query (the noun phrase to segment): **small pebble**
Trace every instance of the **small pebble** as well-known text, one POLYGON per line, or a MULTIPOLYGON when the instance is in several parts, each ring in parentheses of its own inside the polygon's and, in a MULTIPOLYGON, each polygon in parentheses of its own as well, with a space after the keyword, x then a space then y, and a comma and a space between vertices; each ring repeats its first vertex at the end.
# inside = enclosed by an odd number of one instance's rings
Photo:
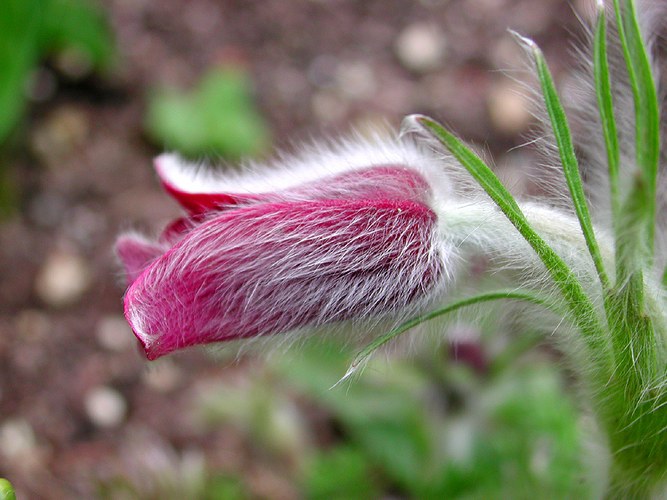
POLYGON ((85 398, 85 407, 86 413, 91 422, 98 427, 105 428, 111 428, 119 426, 125 419, 127 411, 127 403, 121 394, 112 388, 106 387, 99 387, 92 390, 85 398))
POLYGON ((90 128, 90 124, 87 114, 82 110, 72 106, 63 106, 53 112, 44 120, 39 123, 32 133, 31 142, 32 148, 44 163, 53 168, 62 168, 62 160, 86 142, 90 128))
POLYGON ((163 360, 163 361, 150 367, 151 368, 145 371, 142 377, 144 383, 155 391, 163 393, 169 392, 177 387, 183 379, 183 373, 176 365, 168 360, 163 360))
POLYGON ((339 63, 338 59, 329 55, 320 55, 311 62, 307 70, 307 77, 309 82, 314 86, 320 88, 329 88, 333 87, 335 83, 336 73, 339 63))
POLYGON ((360 62, 340 64, 336 73, 336 79, 341 92, 347 96, 354 99, 365 99, 370 97, 377 91, 377 85, 374 73, 371 67, 367 64, 360 62))
POLYGON ((6 420, 0 427, 0 454, 10 459, 16 459, 32 452, 36 446, 36 440, 33 429, 26 420, 17 418, 6 420))
POLYGON ((40 299, 50 306, 57 307, 65 307, 78 301, 88 289, 91 281, 91 273, 88 265, 84 259, 73 253, 62 251, 55 251, 47 257, 36 279, 35 288, 40 299))
POLYGON ((311 104, 312 110, 318 121, 327 122, 334 122, 341 121, 345 116, 349 108, 346 102, 335 93, 331 91, 323 90, 318 92, 312 97, 311 104))
POLYGON ((71 79, 75 80, 79 80, 85 77, 91 73, 93 69, 93 62, 88 52, 77 48, 69 48, 59 53, 55 59, 56 67, 64 74, 71 79))
POLYGON ((109 315, 101 318, 96 325, 96 337, 99 344, 106 349, 117 352, 122 352, 134 348, 136 341, 134 336, 126 320, 120 315, 109 315))
POLYGON ((421 73, 429 72, 441 67, 447 52, 447 42, 444 34, 437 26, 427 23, 415 23, 404 29, 399 35, 395 44, 395 49, 396 55, 403 66, 410 70, 421 73))
POLYGON ((499 131, 508 135, 515 135, 525 130, 528 126, 532 118, 527 100, 523 94, 522 89, 512 82, 505 83, 503 82, 493 88, 487 100, 489 114, 494 127, 499 131))

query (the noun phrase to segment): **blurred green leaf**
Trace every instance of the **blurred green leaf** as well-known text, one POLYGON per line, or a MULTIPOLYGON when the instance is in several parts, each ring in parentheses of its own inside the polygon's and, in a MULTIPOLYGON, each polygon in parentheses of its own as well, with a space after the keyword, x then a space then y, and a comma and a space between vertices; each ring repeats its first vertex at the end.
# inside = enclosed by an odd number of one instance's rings
MULTIPOLYGON (((576 412, 565 396, 557 369, 539 363, 518 368, 510 366, 496 377, 480 379, 468 371, 466 381, 461 382, 460 365, 447 366, 447 360, 436 354, 428 370, 423 363, 392 361, 390 371, 374 361, 350 384, 329 389, 345 367, 351 351, 329 342, 305 343, 299 354, 274 361, 275 367, 293 386, 326 407, 344 430, 341 447, 347 450, 340 456, 317 459, 329 465, 335 460, 361 463, 374 472, 378 485, 389 485, 391 491, 400 491, 414 498, 476 498, 492 499, 511 498, 590 498, 588 485, 582 482, 581 436, 576 412), (435 410, 439 392, 465 390, 462 408, 435 410), (444 378, 433 372, 433 362, 443 367, 444 378)), ((328 491, 335 497, 335 472, 328 473, 320 463, 318 471, 308 472, 306 485, 328 491), (317 472, 323 477, 312 478, 317 472)))
POLYGON ((24 89, 30 73, 39 56, 39 45, 38 40, 43 14, 43 2, 39 0, 4 0, 0 15, 0 146, 20 118, 25 106, 25 100, 24 89))
POLYGON ((467 417, 473 424, 473 451, 467 460, 449 460, 444 462, 440 473, 433 476, 434 480, 417 493, 419 497, 438 498, 504 499, 509 498, 591 498, 588 485, 582 481, 586 473, 582 470, 580 436, 575 409, 563 395, 557 371, 551 367, 537 365, 506 373, 497 383, 485 388, 476 415, 467 417))
POLYGON ((9 481, 3 478, 0 478, 0 500, 16 500, 15 493, 13 487, 9 481))
POLYGON ((189 94, 171 90, 158 91, 150 99, 146 126, 150 135, 164 147, 177 150, 186 155, 192 156, 217 154, 232 159, 238 159, 244 156, 257 154, 267 146, 269 139, 268 129, 264 121, 257 111, 250 93, 251 83, 246 73, 238 68, 224 68, 214 70, 204 76, 197 87, 189 94))
POLYGON ((218 500, 222 499, 229 500, 243 500, 251 498, 244 486, 238 478, 230 476, 221 475, 217 475, 209 478, 206 482, 201 495, 201 500, 218 500))
POLYGON ((112 37, 109 27, 101 11, 91 2, 87 0, 49 0, 44 2, 44 18, 39 40, 41 52, 45 54, 59 53, 65 51, 74 50, 94 69, 103 70, 109 67, 114 57, 112 37))
POLYGON ((3 0, 0 16, 0 146, 4 143, 10 133, 20 119, 25 109, 25 92, 31 73, 42 57, 60 53, 66 50, 76 50, 81 58, 87 59, 91 68, 102 69, 109 65, 113 56, 113 45, 110 31, 101 12, 86 0, 3 0))
POLYGON ((372 480, 371 467, 365 454, 359 449, 348 446, 341 446, 331 450, 317 454, 310 463, 305 474, 304 487, 304 494, 306 498, 314 500, 318 499, 347 500, 378 498, 378 489, 372 480))
POLYGON ((383 469, 393 482, 408 490, 414 490, 421 479, 423 473, 431 468, 427 466, 433 454, 431 436, 422 396, 426 388, 426 379, 412 365, 393 366, 392 371, 373 374, 370 366, 363 376, 344 387, 340 386, 330 390, 333 381, 337 380, 344 371, 351 351, 333 342, 310 342, 301 347, 300 355, 279 360, 278 369, 293 385, 326 406, 340 422, 353 442, 358 444, 371 460, 383 469))

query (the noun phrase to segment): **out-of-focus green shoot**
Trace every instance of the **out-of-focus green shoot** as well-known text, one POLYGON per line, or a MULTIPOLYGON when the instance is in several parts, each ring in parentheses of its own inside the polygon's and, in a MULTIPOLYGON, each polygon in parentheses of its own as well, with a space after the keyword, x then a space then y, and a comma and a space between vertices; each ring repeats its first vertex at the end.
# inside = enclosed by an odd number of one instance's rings
POLYGON ((26 92, 32 73, 41 60, 50 56, 68 54, 93 70, 105 70, 111 65, 114 55, 114 50, 110 30, 102 14, 93 3, 86 0, 3 0, 0 16, 0 147, 4 144, 24 113, 26 101, 26 92))
POLYGON ((250 92, 251 82, 246 72, 238 67, 225 67, 214 69, 207 73, 190 93, 174 90, 158 90, 150 98, 146 126, 149 135, 164 148, 174 150, 191 158, 205 155, 220 156, 230 159, 237 159, 262 152, 269 143, 269 135, 267 126, 257 110, 250 92))
POLYGON ((111 32, 102 12, 90 0, 3 0, 0 9, 0 213, 9 212, 15 203, 16 195, 11 175, 4 166, 3 152, 6 148, 14 131, 18 128, 26 109, 26 98, 33 74, 42 60, 52 56, 65 58, 85 71, 103 71, 109 69, 115 56, 111 32))
POLYGON ((11 483, 7 480, 3 478, 0 478, 0 500, 16 500, 15 492, 13 487, 11 483))

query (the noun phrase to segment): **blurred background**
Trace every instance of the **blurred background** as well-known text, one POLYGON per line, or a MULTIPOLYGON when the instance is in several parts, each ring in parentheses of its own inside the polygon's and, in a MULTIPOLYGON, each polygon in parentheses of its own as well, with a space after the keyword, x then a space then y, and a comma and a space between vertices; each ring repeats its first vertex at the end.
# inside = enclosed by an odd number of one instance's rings
POLYGON ((584 463, 588 444, 580 439, 586 424, 569 398, 572 383, 558 366, 558 354, 531 336, 514 337, 512 321, 460 321, 439 336, 438 346, 378 358, 352 383, 329 389, 344 373, 356 350, 327 339, 267 357, 195 349, 149 364, 139 352, 121 313, 124 281, 112 250, 117 233, 132 228, 154 235, 180 210, 160 189, 151 167, 151 158, 166 149, 232 163, 244 158, 269 158, 275 150, 292 150, 301 142, 389 125, 395 129, 406 114, 418 112, 432 115, 493 156, 498 171, 514 192, 532 192, 527 173, 539 163, 528 149, 518 149, 533 124, 526 99, 512 77, 521 77, 522 56, 506 27, 531 37, 541 45, 561 88, 565 88, 574 62, 569 46, 583 32, 577 17, 588 18, 590 1, 534 0, 263 0, 159 0, 0 0, 0 475, 14 482, 19 498, 269 498, 581 498, 591 494, 584 463))

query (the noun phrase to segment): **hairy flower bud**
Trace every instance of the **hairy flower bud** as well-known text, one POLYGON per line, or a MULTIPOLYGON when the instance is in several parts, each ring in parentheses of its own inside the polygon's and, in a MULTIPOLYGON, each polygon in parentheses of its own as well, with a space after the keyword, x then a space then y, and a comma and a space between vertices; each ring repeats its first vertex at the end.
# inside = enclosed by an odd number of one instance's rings
POLYGON ((416 312, 443 289, 448 273, 447 250, 437 237, 437 218, 432 201, 437 198, 430 181, 429 158, 413 146, 391 143, 363 156, 359 146, 323 153, 320 164, 309 166, 296 160, 297 168, 281 171, 274 190, 265 190, 257 175, 228 179, 213 177, 192 179, 173 156, 159 157, 155 166, 165 188, 190 214, 170 224, 156 243, 134 235, 123 235, 117 242, 117 252, 124 264, 130 285, 125 297, 125 315, 150 360, 188 346, 278 333, 344 321, 397 319, 416 312))

